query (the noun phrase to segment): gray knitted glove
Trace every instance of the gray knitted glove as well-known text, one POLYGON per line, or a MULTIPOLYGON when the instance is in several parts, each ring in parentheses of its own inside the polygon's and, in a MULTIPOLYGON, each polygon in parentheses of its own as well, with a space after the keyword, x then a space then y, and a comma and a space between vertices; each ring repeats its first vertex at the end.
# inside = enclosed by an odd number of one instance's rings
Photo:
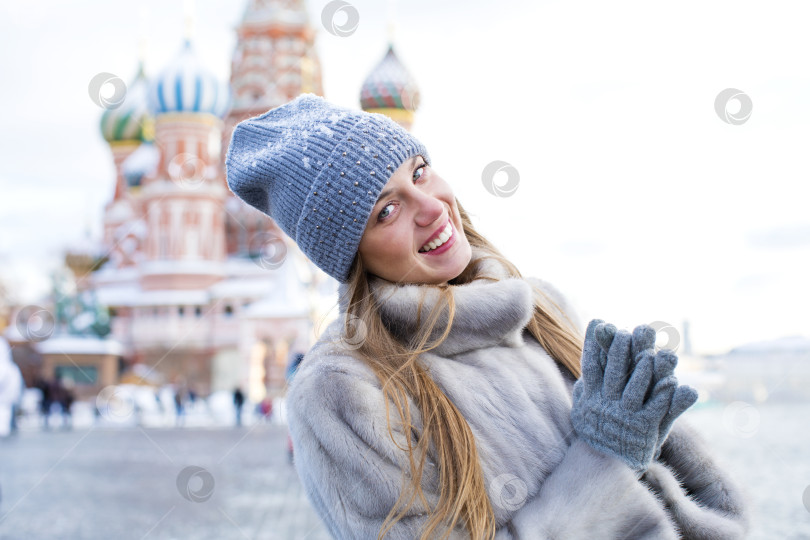
MULTIPOLYGON (((673 395, 669 410, 663 419, 659 429, 658 441, 654 455, 654 460, 660 456, 661 448, 667 437, 675 420, 679 416, 697 401, 698 395, 697 390, 685 385, 681 385, 676 388, 673 395)), ((651 388, 666 377, 673 376, 674 370, 677 365, 678 358, 672 350, 663 349, 655 353, 652 375, 651 388)), ((633 357, 636 363, 644 350, 654 351, 656 335, 655 330, 647 325, 640 325, 634 329, 631 348, 633 357)), ((605 354, 609 349, 609 343, 606 348, 600 343, 605 354)))
POLYGON ((656 357, 650 347, 638 352, 637 357, 632 357, 632 334, 596 319, 589 323, 586 333, 582 359, 582 377, 575 383, 571 419, 578 436, 599 450, 614 455, 625 462, 640 478, 655 454, 661 425, 668 414, 677 383, 675 377, 670 375, 656 382, 650 390, 656 357), (606 353, 602 345, 608 345, 606 353))

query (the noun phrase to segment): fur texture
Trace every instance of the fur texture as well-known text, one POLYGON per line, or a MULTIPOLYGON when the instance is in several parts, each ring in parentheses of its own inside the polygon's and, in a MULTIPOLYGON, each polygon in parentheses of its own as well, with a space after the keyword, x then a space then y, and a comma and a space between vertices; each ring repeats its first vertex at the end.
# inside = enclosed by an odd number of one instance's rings
MULTIPOLYGON (((576 436, 570 421, 572 380, 524 329, 532 313, 532 289, 527 280, 505 279, 495 282, 480 281, 456 288, 456 318, 449 338, 438 348, 421 358, 434 379, 464 415, 474 433, 498 527, 497 539, 743 539, 748 526, 743 493, 711 459, 703 441, 681 420, 676 421, 659 457, 640 480, 622 461, 597 451, 576 436)), ((375 539, 385 518, 407 483, 402 471, 407 470, 404 451, 405 437, 414 437, 399 426, 397 413, 391 408, 392 433, 396 443, 390 438, 380 384, 372 372, 339 342, 343 319, 334 322, 304 359, 288 395, 289 422, 296 452, 296 467, 310 500, 335 538, 375 539)), ((420 299, 427 288, 412 285, 398 286, 376 281, 372 291, 381 299, 386 323, 404 338, 413 330, 420 299)), ((387 538, 411 540, 418 537, 428 509, 417 502, 408 517, 397 523, 387 538)), ((560 292, 542 281, 534 281, 579 328, 581 324, 560 292)), ((430 505, 437 499, 436 465, 429 455, 422 484, 430 505)), ((486 261, 487 270, 499 277, 505 277, 493 261, 486 261)), ((435 296, 426 295, 422 314, 428 313, 435 296)), ((463 530, 457 530, 452 539, 470 538, 463 530)), ((412 404, 414 423, 419 430, 419 413, 412 404)))

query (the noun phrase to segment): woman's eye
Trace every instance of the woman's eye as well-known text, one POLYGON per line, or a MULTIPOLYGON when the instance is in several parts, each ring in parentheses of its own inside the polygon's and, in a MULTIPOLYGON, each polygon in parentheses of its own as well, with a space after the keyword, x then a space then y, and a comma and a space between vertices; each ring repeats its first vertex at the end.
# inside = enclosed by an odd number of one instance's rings
POLYGON ((414 171, 413 178, 415 181, 422 177, 425 171, 424 169, 427 167, 427 163, 423 163, 414 171))
POLYGON ((394 205, 392 204, 387 204, 383 209, 378 216, 379 219, 384 219, 388 217, 391 213, 394 205))

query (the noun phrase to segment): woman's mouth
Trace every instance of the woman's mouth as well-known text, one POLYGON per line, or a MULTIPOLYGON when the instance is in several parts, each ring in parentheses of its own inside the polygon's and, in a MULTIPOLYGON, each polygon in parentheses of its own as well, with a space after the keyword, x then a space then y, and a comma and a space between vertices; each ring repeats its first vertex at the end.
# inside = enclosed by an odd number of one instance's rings
POLYGON ((455 236, 453 227, 451 221, 448 221, 447 225, 437 237, 420 248, 418 252, 423 253, 439 254, 447 250, 455 241, 455 236))

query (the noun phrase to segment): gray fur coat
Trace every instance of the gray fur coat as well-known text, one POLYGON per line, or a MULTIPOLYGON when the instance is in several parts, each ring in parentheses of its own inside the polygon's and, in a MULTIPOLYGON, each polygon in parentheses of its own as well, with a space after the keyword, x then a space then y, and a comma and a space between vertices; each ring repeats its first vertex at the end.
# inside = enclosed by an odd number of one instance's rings
MULTIPOLYGON (((482 280, 455 288, 456 314, 449 338, 422 359, 432 376, 465 417, 474 435, 498 529, 497 539, 743 539, 748 527, 745 496, 720 467, 698 434, 681 419, 676 421, 658 459, 638 481, 632 470, 616 458, 601 453, 577 438, 570 421, 573 379, 524 329, 532 314, 533 283, 555 302, 557 310, 583 329, 563 295, 545 281, 508 278, 492 282, 482 280)), ((370 369, 354 356, 352 344, 339 341, 345 310, 304 358, 288 394, 288 417, 295 450, 295 465, 309 498, 334 537, 342 539, 375 539, 402 488, 405 454, 390 438, 380 383, 370 369)), ((412 332, 420 298, 428 291, 423 307, 427 313, 435 300, 433 289, 413 285, 397 286, 378 280, 373 283, 373 293, 384 300, 382 309, 387 325, 402 338, 412 332)), ((409 540, 418 538, 428 509, 416 503, 407 517, 398 522, 386 538, 409 540)), ((422 485, 430 504, 438 499, 435 462, 429 456, 422 485)), ((392 431, 400 447, 412 433, 404 434, 395 409, 391 408, 392 431)), ((489 275, 506 278, 502 268, 492 260, 480 261, 489 275)), ((419 427, 419 411, 412 406, 415 426, 419 427)), ((460 528, 451 538, 469 538, 460 528)))

